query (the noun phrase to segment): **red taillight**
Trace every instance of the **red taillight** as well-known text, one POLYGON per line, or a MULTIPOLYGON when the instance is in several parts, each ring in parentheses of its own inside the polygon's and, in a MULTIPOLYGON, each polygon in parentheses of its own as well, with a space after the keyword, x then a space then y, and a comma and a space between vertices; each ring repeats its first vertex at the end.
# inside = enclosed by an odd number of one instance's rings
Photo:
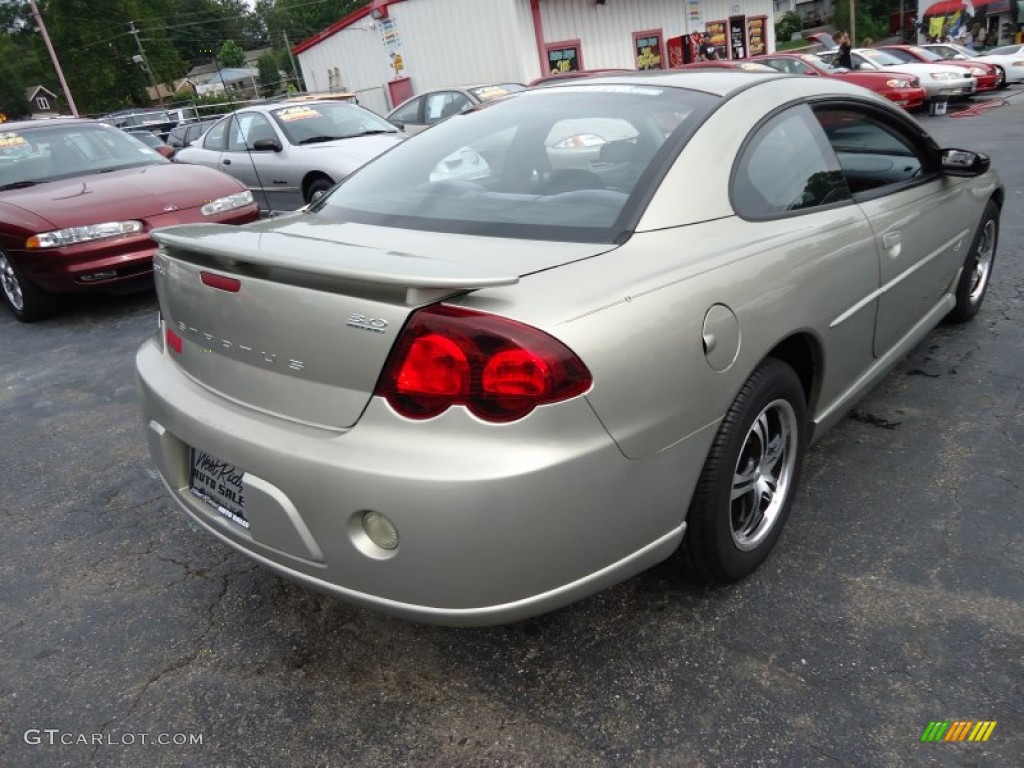
POLYGON ((166 328, 165 335, 167 346, 177 353, 181 355, 183 347, 183 343, 182 339, 179 335, 169 328, 166 328))
POLYGON ((239 279, 205 271, 201 271, 201 280, 203 284, 221 290, 229 292, 239 292, 241 284, 239 279))
POLYGON ((375 393, 385 398, 398 413, 411 418, 424 419, 438 415, 453 405, 463 405, 484 421, 507 422, 522 418, 539 405, 570 399, 588 390, 592 382, 591 374, 579 358, 562 343, 540 330, 506 318, 455 307, 436 305, 413 314, 391 353, 375 393))
POLYGON ((456 396, 466 391, 469 379, 469 366, 466 356, 456 343, 445 337, 438 334, 428 334, 414 340, 408 351, 406 359, 398 375, 397 385, 400 391, 421 393, 427 395, 456 396))

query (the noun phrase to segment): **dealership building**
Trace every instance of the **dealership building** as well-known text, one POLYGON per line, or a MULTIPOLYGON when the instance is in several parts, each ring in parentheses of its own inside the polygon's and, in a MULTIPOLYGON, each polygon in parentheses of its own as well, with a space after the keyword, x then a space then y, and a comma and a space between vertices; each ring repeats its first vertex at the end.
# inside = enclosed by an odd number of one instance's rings
POLYGON ((382 114, 416 93, 449 86, 510 82, 526 83, 551 72, 604 68, 664 69, 690 61, 701 41, 711 40, 721 58, 743 58, 774 50, 774 0, 513 0, 375 0, 294 47, 308 91, 354 91, 363 105, 382 114))

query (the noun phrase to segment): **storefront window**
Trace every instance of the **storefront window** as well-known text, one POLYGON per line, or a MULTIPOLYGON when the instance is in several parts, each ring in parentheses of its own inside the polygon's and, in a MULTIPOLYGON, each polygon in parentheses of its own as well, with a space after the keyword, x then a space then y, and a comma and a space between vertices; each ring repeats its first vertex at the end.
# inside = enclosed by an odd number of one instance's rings
POLYGON ((638 32, 633 34, 634 47, 636 66, 638 70, 664 69, 664 63, 663 39, 661 30, 650 30, 652 31, 638 32))
POLYGON ((580 40, 574 40, 548 44, 546 48, 548 74, 558 74, 573 71, 583 70, 580 40))

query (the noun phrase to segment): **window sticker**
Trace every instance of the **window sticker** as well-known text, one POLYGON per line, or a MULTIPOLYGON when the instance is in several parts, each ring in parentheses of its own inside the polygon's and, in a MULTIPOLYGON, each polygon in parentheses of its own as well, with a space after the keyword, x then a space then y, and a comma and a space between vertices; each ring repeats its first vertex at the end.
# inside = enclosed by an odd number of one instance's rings
POLYGON ((311 107, 305 106, 298 106, 279 110, 276 114, 283 122, 292 122, 298 120, 321 117, 321 112, 311 107))
POLYGON ((5 148, 24 147, 28 146, 28 143, 24 136, 11 132, 0 134, 0 148, 5 148))

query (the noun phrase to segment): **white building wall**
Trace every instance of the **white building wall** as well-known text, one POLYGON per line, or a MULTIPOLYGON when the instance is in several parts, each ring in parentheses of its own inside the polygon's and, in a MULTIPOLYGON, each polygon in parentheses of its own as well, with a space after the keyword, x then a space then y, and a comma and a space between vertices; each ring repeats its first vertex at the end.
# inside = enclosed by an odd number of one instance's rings
MULTIPOLYGON (((383 38, 381 24, 367 16, 297 55, 309 91, 329 91, 328 71, 337 68, 343 88, 357 93, 362 104, 383 115, 390 110, 386 84, 394 77, 389 53, 400 52, 404 66, 403 76, 410 78, 415 93, 445 86, 506 81, 529 82, 542 74, 530 0, 407 0, 387 6, 399 44, 388 47, 383 38)), ((632 33, 661 28, 664 40, 704 29, 704 23, 739 15, 768 17, 767 40, 770 51, 774 48, 773 0, 698 0, 700 22, 690 22, 688 0, 609 0, 602 6, 591 0, 540 0, 539 7, 545 43, 580 39, 585 68, 635 68, 632 33)))
MULTIPOLYGON (((338 68, 341 86, 346 90, 356 93, 361 104, 380 114, 386 114, 389 110, 384 86, 393 74, 388 56, 376 23, 368 16, 354 24, 336 33, 321 43, 299 54, 298 59, 307 90, 313 92, 330 90, 328 75, 329 69, 338 68)), ((343 90, 338 86, 332 90, 343 90)))
POLYGON ((609 0, 603 5, 598 5, 592 0, 541 0, 540 6, 545 42, 549 43, 577 39, 581 41, 582 64, 586 69, 609 68, 635 69, 636 65, 632 33, 660 29, 664 40, 693 32, 704 32, 706 22, 727 20, 732 16, 767 16, 767 51, 774 51, 774 0, 699 0, 697 6, 700 11, 699 21, 691 22, 687 0, 609 0))
POLYGON ((412 79, 417 92, 445 86, 511 81, 521 82, 527 73, 525 68, 531 65, 538 72, 539 66, 529 2, 519 3, 514 0, 407 0, 389 7, 389 14, 396 22, 401 36, 407 75, 412 79))

